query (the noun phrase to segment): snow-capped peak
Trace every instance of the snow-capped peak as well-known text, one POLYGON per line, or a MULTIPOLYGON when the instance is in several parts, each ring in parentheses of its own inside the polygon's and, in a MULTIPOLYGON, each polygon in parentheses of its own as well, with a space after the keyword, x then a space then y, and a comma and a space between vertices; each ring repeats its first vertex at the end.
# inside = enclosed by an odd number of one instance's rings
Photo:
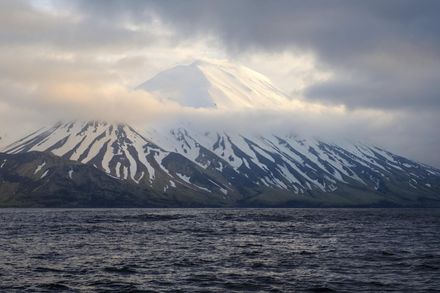
POLYGON ((221 60, 198 60, 188 65, 180 65, 164 71, 139 86, 138 88, 156 93, 163 98, 172 100, 177 102, 184 106, 199 108, 236 109, 249 108, 277 108, 281 107, 289 102, 288 97, 280 90, 275 87, 267 77, 246 67, 234 64, 221 60))

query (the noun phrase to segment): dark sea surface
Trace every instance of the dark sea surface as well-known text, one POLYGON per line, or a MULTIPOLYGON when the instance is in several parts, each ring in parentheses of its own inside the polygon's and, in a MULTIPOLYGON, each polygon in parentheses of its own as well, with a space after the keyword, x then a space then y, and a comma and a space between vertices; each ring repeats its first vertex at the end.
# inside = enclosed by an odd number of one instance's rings
POLYGON ((73 210, 51 209, 2 209, 0 215, 0 292, 69 292, 320 292, 440 292, 440 209, 183 209, 77 209, 73 210))

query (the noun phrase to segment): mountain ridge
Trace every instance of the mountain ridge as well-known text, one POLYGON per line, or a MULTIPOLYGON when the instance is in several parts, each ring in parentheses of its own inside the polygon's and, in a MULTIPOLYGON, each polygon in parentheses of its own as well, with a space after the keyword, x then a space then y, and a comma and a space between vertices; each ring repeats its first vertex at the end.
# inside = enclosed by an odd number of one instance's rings
MULTIPOLYGON (((438 198, 440 183, 440 171, 393 154, 380 148, 363 145, 338 146, 318 140, 308 139, 290 135, 254 136, 212 132, 202 134, 183 128, 178 128, 167 131, 147 131, 142 135, 127 124, 113 124, 100 121, 59 123, 49 128, 43 128, 3 150, 9 154, 19 154, 35 151, 51 153, 65 159, 92 166, 110 177, 149 189, 155 193, 165 195, 194 194, 212 199, 215 204, 234 205, 255 201, 256 205, 276 205, 291 201, 303 202, 327 195, 346 197, 347 190, 368 194, 365 198, 371 200, 371 204, 390 201, 390 205, 402 201, 408 206, 412 199, 422 198, 433 199, 438 198), (277 196, 281 202, 270 202, 277 196), (298 197, 310 197, 305 200, 298 200, 298 197)), ((345 199, 346 205, 357 205, 345 199)), ((358 198, 359 203, 367 204, 362 200, 358 198)))

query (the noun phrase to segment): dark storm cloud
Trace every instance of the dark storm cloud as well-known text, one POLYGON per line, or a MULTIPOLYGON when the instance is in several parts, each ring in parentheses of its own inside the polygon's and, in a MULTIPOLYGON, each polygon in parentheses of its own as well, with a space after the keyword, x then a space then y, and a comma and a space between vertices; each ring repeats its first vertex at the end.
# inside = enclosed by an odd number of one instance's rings
POLYGON ((233 0, 226 1, 189 0, 191 1, 83 1, 74 3, 78 9, 89 16, 105 20, 129 18, 139 23, 151 20, 152 15, 158 16, 164 23, 174 27, 181 37, 196 37, 202 35, 210 35, 220 38, 225 46, 232 55, 255 50, 278 52, 295 48, 315 53, 321 62, 335 72, 335 78, 330 82, 316 85, 307 91, 307 98, 331 103, 344 104, 349 107, 396 108, 440 108, 438 89, 440 82, 440 19, 437 14, 440 9, 440 1, 383 0, 357 1, 322 0, 300 1, 287 0, 283 1, 233 0))
POLYGON ((379 107, 385 110, 392 110, 399 109, 417 111, 440 111, 440 84, 439 82, 440 70, 432 71, 427 70, 429 74, 420 74, 415 76, 406 72, 397 72, 392 75, 388 75, 384 76, 377 73, 366 73, 320 83, 307 89, 305 95, 310 99, 324 102, 330 104, 342 104, 352 108, 358 107, 369 108, 379 107))
MULTIPOLYGON (((38 5, 38 0, 32 6, 32 2, 19 0, 13 1, 5 0, 0 3, 0 47, 26 47, 55 48, 59 50, 80 52, 89 50, 96 51, 103 50, 107 52, 127 50, 134 48, 145 47, 159 41, 161 37, 153 30, 140 30, 136 31, 128 29, 123 22, 112 17, 93 17, 86 11, 77 14, 73 7, 68 6, 57 6, 59 2, 52 4, 59 9, 53 12, 42 9, 38 5)), ((143 22, 150 25, 151 18, 144 18, 143 22)))

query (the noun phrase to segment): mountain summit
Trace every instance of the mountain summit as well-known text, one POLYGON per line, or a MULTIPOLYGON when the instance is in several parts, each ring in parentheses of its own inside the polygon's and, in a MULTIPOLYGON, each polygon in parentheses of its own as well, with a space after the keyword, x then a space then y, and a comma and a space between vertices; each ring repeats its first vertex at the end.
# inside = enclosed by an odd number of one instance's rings
POLYGON ((288 103, 289 99, 283 92, 275 87, 267 77, 246 67, 232 64, 225 61, 214 61, 198 60, 189 65, 180 65, 164 71, 137 87, 155 93, 159 96, 175 101, 184 106, 199 108, 236 109, 247 108, 279 108, 288 103))

